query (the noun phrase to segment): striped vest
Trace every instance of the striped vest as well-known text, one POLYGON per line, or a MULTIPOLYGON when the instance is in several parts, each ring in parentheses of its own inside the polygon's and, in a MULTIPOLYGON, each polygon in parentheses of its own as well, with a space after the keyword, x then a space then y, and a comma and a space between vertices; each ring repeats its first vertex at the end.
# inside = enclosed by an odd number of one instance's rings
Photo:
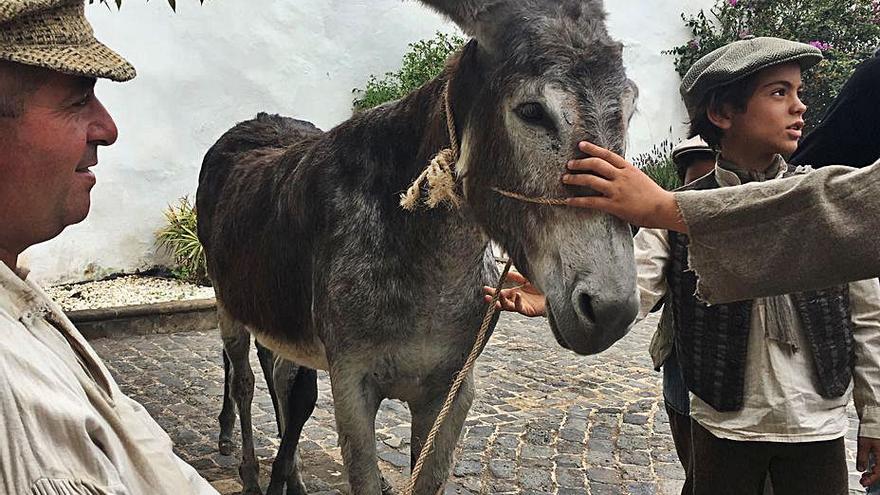
MULTIPOLYGON (((675 348, 687 388, 705 402, 720 412, 736 411, 742 409, 743 403, 746 357, 753 301, 749 300, 727 304, 707 305, 696 299, 696 276, 688 267, 688 239, 686 235, 669 231, 671 259, 666 276, 673 302, 672 306, 675 331, 675 348)), ((839 397, 845 393, 851 380, 854 362, 853 327, 850 315, 848 285, 821 290, 790 294, 804 330, 818 375, 817 391, 825 398, 839 397)), ((682 189, 710 189, 719 187, 713 173, 709 174, 682 189)))

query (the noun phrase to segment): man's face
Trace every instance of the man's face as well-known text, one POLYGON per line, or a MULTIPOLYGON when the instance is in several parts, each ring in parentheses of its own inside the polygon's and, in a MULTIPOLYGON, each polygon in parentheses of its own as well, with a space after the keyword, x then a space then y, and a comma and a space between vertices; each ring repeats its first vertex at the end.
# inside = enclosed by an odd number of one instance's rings
POLYGON ((791 63, 770 67, 759 72, 756 78, 756 89, 748 101, 745 111, 728 111, 729 127, 724 130, 722 148, 726 151, 731 148, 746 150, 751 154, 757 155, 790 154, 796 150, 804 123, 803 118, 806 108, 799 97, 802 86, 800 66, 796 63, 791 63))
POLYGON ((94 95, 94 80, 51 72, 43 85, 27 96, 23 114, 16 118, 0 118, 0 249, 15 252, 54 237, 67 226, 82 221, 87 215, 90 205, 90 191, 95 183, 95 176, 88 168, 97 164, 97 146, 113 144, 117 137, 117 129, 111 117, 94 95))

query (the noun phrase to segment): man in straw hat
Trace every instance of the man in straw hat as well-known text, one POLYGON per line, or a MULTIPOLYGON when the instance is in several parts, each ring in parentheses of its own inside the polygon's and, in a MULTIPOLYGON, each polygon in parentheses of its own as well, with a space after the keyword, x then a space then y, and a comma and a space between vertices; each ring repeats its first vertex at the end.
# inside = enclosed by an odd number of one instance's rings
POLYGON ((0 432, 0 494, 217 494, 209 484, 172 452, 171 440, 140 404, 123 394, 100 359, 55 303, 17 267, 18 255, 28 247, 55 237, 67 226, 82 221, 88 213, 94 176, 90 169, 98 163, 97 147, 112 145, 118 136, 115 123, 94 94, 96 77, 125 82, 135 76, 134 67, 94 38, 92 29, 84 16, 84 0, 0 0, 0 262, 0 432))

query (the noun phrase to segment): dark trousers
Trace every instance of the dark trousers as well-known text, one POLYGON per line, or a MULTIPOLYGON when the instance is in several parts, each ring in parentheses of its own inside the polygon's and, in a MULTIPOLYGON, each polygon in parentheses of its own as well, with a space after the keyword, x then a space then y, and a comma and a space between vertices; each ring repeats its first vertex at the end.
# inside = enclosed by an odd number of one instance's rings
POLYGON ((768 472, 772 480, 773 490, 776 495, 848 495, 848 479, 843 438, 828 441, 793 443, 736 441, 717 438, 696 422, 691 421, 691 448, 690 467, 693 474, 693 495, 757 495, 762 494, 768 472))
POLYGON ((668 404, 666 404, 666 409, 669 420, 670 427, 675 447, 676 453, 685 472, 685 479, 681 493, 683 495, 689 495, 693 493, 693 472, 691 468, 692 443, 691 436, 691 419, 689 415, 685 415, 678 412, 668 404))

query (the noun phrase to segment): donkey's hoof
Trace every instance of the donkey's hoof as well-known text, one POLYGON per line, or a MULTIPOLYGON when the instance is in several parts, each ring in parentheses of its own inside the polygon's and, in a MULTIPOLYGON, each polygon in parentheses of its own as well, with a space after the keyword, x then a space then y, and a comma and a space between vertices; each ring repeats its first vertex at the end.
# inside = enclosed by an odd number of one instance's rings
POLYGON ((219 440, 218 445, 219 453, 224 456, 228 456, 233 453, 234 447, 231 440, 219 440))
POLYGON ((305 486, 301 481, 297 482, 293 482, 289 481, 288 483, 287 490, 285 495, 307 495, 308 493, 305 486))
POLYGON ((391 485, 384 476, 380 474, 381 489, 382 495, 396 495, 396 492, 391 485))
POLYGON ((263 495, 261 490, 258 485, 257 487, 244 487, 241 493, 241 495, 263 495))

